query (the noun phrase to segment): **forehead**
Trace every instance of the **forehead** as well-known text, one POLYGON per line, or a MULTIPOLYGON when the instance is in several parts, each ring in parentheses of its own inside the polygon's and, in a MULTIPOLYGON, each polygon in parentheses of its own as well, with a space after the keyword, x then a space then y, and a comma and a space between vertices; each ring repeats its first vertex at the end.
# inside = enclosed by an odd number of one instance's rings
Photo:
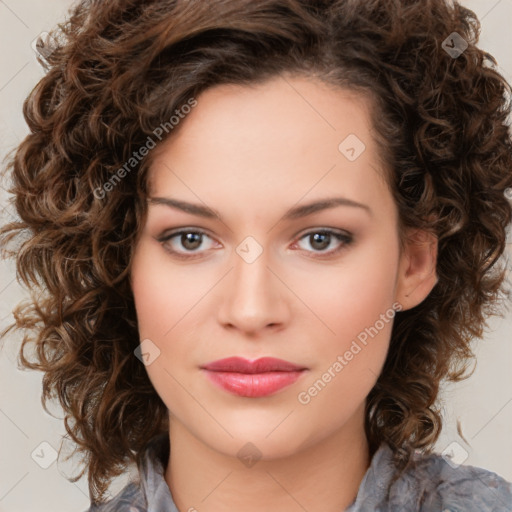
POLYGON ((278 77, 264 83, 249 86, 221 85, 208 89, 197 97, 197 105, 181 120, 179 129, 157 147, 149 172, 150 194, 171 194, 194 200, 201 196, 220 199, 236 197, 248 205, 257 201, 299 200, 305 194, 324 195, 328 191, 346 192, 370 200, 385 186, 377 147, 372 134, 371 105, 368 99, 352 91, 333 87, 311 78, 299 77, 278 77))

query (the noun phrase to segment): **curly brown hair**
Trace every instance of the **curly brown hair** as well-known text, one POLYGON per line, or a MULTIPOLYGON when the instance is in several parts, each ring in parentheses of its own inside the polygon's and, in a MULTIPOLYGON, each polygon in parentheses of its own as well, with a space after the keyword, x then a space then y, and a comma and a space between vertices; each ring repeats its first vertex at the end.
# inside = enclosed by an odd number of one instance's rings
MULTIPOLYGON (((438 237, 437 284, 422 304, 395 316, 388 356, 379 379, 366 400, 366 431, 372 455, 382 441, 391 445, 399 469, 406 466, 414 449, 431 451, 443 425, 437 399, 442 380, 462 380, 474 355, 469 342, 482 334, 488 316, 500 314, 506 273, 498 263, 505 249, 507 228, 512 219, 512 208, 504 193, 512 184, 512 140, 506 117, 511 113, 510 86, 494 66, 495 58, 476 47, 481 25, 472 10, 441 0, 259 0, 216 0, 204 3, 181 0, 84 0, 73 7, 66 21, 54 30, 43 62, 48 70, 24 102, 23 113, 30 130, 3 171, 12 177, 11 191, 20 220, 3 226, 0 232, 4 254, 16 257, 18 280, 40 292, 14 310, 15 322, 2 333, 3 338, 14 327, 25 331, 18 358, 24 367, 44 371, 42 403, 57 397, 65 412, 65 427, 88 466, 89 489, 94 503, 102 502, 111 480, 133 462, 139 464, 149 438, 168 430, 168 412, 134 353, 139 343, 138 326, 129 279, 131 257, 145 219, 147 195, 146 174, 152 160, 151 152, 105 192, 107 182, 181 105, 215 84, 253 84, 286 73, 317 77, 325 83, 354 90, 371 101, 375 134, 399 213, 401 235, 408 226, 429 230, 438 237), (458 56, 448 53, 442 43, 455 31, 469 46, 458 56), (36 360, 27 360, 23 350, 32 343, 36 360)), ((169 128, 161 140, 173 135, 169 128)))

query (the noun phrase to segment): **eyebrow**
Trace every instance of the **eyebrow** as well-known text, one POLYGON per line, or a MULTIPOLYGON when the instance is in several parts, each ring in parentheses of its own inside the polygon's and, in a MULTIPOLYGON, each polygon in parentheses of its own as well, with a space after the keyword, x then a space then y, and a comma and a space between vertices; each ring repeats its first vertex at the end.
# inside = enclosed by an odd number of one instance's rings
MULTIPOLYGON (((369 206, 344 197, 333 197, 319 200, 306 204, 290 208, 283 216, 281 220, 293 220, 311 215, 317 212, 339 206, 346 206, 359 208, 367 212, 371 217, 372 211, 369 206)), ((221 219, 219 212, 209 207, 184 201, 166 197, 152 197, 147 200, 151 204, 165 205, 191 214, 207 218, 221 219)))

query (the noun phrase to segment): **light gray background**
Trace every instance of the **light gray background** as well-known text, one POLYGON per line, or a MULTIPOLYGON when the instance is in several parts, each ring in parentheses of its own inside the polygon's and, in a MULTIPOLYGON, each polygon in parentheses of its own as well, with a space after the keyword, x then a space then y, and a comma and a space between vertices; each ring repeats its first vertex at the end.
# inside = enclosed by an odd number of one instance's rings
MULTIPOLYGON (((21 371, 16 368, 17 350, 20 334, 10 337, 0 357, 0 512, 84 512, 90 504, 85 476, 76 483, 70 483, 64 475, 75 475, 80 465, 74 460, 55 462, 44 470, 31 457, 34 451, 36 460, 50 462, 51 448, 40 444, 45 442, 58 451, 65 432, 63 422, 48 415, 42 408, 40 401, 42 375, 38 372, 21 371)), ((512 312, 507 317, 493 319, 483 342, 475 343, 478 365, 472 377, 462 383, 448 386, 445 391, 445 427, 436 448, 438 452, 450 451, 455 455, 454 464, 466 456, 464 463, 488 468, 512 482, 512 343, 512 312), (462 421, 462 433, 470 444, 466 444, 456 432, 456 418, 462 421)), ((0 0, 0 42, 2 50, 0 70, 0 158, 19 143, 28 132, 22 116, 22 101, 43 74, 30 44, 39 33, 47 31, 64 18, 71 2, 67 0, 0 0)), ((461 3, 475 11, 482 22, 482 32, 479 45, 496 57, 501 72, 512 82, 512 0, 465 0, 461 3)), ((16 282, 13 263, 2 261, 0 265, 0 328, 8 324, 13 305, 23 298, 25 293, 16 282)), ((0 189, 0 222, 4 222, 9 215, 5 208, 6 193, 0 189)), ((112 487, 112 494, 123 487, 128 479, 127 475, 118 479, 112 487)), ((61 411, 55 406, 49 409, 61 418, 61 411)))

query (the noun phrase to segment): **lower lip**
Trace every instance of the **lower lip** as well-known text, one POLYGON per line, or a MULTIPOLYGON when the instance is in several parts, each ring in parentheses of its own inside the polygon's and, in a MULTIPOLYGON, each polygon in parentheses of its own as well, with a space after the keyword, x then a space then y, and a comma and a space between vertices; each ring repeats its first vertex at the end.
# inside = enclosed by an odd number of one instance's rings
POLYGON ((268 372, 256 374, 245 374, 241 373, 213 371, 205 370, 207 376, 214 384, 227 391, 236 395, 244 397, 261 397, 273 394, 298 380, 305 370, 293 371, 268 372))

